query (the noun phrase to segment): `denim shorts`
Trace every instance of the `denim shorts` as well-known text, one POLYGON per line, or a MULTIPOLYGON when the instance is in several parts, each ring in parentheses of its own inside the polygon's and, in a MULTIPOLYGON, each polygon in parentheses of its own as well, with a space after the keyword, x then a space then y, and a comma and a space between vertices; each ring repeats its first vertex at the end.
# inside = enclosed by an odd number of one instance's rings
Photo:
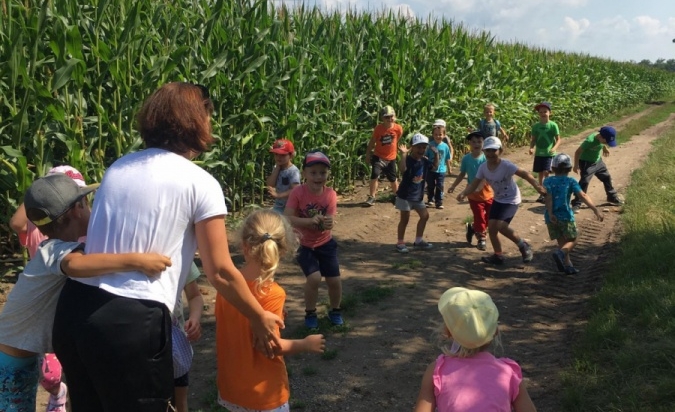
POLYGON ((311 248, 304 246, 299 247, 297 257, 297 261, 301 267, 306 277, 318 271, 322 277, 335 277, 340 276, 339 262, 337 256, 337 243, 332 237, 327 243, 315 248, 311 248))
POLYGON ((550 172, 551 170, 552 161, 553 157, 536 156, 534 157, 533 168, 533 172, 534 172, 538 173, 547 171, 550 172))
POLYGON ((497 220, 504 221, 510 223, 515 215, 518 209, 519 205, 515 204, 510 204, 502 203, 494 201, 490 207, 489 220, 497 220))
POLYGON ((0 352, 0 395, 0 411, 17 412, 35 412, 36 397, 39 375, 38 355, 22 358, 14 357, 0 352))

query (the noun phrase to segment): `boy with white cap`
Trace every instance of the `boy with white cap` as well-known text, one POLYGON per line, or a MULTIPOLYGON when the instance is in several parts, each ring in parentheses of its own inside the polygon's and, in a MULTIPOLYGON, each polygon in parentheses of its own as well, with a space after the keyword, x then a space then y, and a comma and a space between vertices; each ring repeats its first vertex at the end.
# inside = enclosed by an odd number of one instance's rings
POLYGON ((457 287, 445 290, 438 303, 438 309, 444 321, 441 340, 447 338, 449 342, 441 342, 443 353, 426 368, 414 412, 467 412, 471 411, 534 412, 536 409, 528 393, 519 364, 508 358, 497 358, 491 352, 491 347, 501 345, 498 322, 499 314, 498 309, 488 294, 481 291, 457 287))
POLYGON ((595 206, 589 196, 585 194, 576 180, 568 176, 572 168, 572 159, 567 155, 561 152, 552 159, 552 168, 554 175, 546 178, 543 183, 547 193, 545 201, 546 206, 545 219, 550 238, 557 241, 559 247, 551 254, 559 271, 569 275, 579 273, 573 265, 570 259, 570 253, 576 244, 577 234, 577 228, 573 211, 570 207, 570 200, 572 193, 591 208, 599 220, 603 221, 603 216, 595 206))
POLYGON ((438 150, 434 147, 429 148, 435 157, 431 160, 425 156, 429 143, 428 136, 418 133, 412 136, 412 146, 410 151, 404 143, 398 147, 402 154, 399 164, 402 175, 402 179, 396 194, 395 206, 400 212, 400 220, 398 226, 398 240, 395 249, 400 253, 409 253, 404 239, 406 227, 409 221, 411 208, 415 210, 420 217, 416 229, 416 236, 413 245, 416 249, 429 249, 433 246, 422 239, 429 214, 423 201, 425 180, 430 170, 437 170, 440 161, 438 150))
POLYGON ((453 152, 452 146, 446 135, 446 124, 444 120, 440 119, 436 119, 433 124, 433 140, 429 142, 429 146, 425 154, 427 158, 433 158, 432 148, 436 148, 438 152, 439 162, 438 167, 429 171, 427 175, 427 195, 428 199, 427 206, 435 205, 436 209, 443 209, 444 181, 446 174, 451 172, 453 152))
MULTIPOLYGON (((15 284, 0 315, 0 410, 34 410, 38 376, 37 359, 39 355, 52 352, 52 326, 58 297, 67 277, 90 277, 116 271, 138 271, 150 276, 157 276, 171 263, 170 258, 153 253, 111 254, 83 255, 84 245, 77 240, 86 235, 91 210, 86 196, 95 190, 98 185, 81 187, 67 174, 58 173, 36 180, 26 192, 24 204, 28 219, 49 239, 41 243, 35 256, 28 263, 15 284)), ((62 397, 64 403, 54 410, 65 411, 65 393, 62 397)))

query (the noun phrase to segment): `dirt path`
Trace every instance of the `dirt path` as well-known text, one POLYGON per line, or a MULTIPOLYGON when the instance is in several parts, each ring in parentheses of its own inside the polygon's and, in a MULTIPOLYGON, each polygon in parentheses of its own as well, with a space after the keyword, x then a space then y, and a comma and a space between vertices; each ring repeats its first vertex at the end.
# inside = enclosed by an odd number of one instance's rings
MULTIPOLYGON (((319 411, 409 411, 414 406, 423 370, 439 353, 432 342, 440 318, 435 307, 438 297, 447 287, 460 286, 482 289, 491 294, 500 310, 500 322, 504 335, 503 356, 511 357, 521 364, 533 399, 539 411, 559 411, 559 372, 570 363, 570 346, 585 323, 585 303, 601 285, 604 263, 612 256, 608 253, 618 242, 618 216, 620 208, 602 205, 606 217, 603 223, 595 221, 590 210, 583 208, 577 216, 581 234, 579 244, 573 255, 574 264, 583 272, 570 278, 558 274, 549 255, 555 243, 549 240, 543 218, 543 205, 534 202, 536 196, 532 190, 523 190, 523 202, 511 226, 532 244, 536 256, 532 264, 523 264, 515 244, 504 243, 507 262, 502 268, 489 267, 479 261, 485 253, 467 245, 464 236, 464 219, 472 215, 467 204, 458 204, 452 197, 446 197, 444 210, 432 209, 424 238, 435 245, 433 251, 399 255, 394 250, 398 213, 390 203, 378 203, 372 208, 361 208, 367 189, 359 185, 355 194, 340 199, 334 234, 340 246, 347 329, 327 332, 329 355, 323 356, 298 355, 287 359, 291 383, 292 410, 319 411)), ((195 360, 190 376, 191 410, 213 410, 215 393, 214 290, 204 281, 202 288, 208 308, 203 322, 204 336, 195 346, 195 360)), ((606 162, 618 192, 623 193, 630 180, 631 172, 640 166, 660 133, 675 124, 675 115, 667 121, 644 132, 612 150, 606 162)), ((288 312, 286 336, 296 336, 303 331, 303 277, 295 263, 287 263, 277 278, 288 294, 287 304, 288 312)), ((504 157, 530 171, 532 160, 525 148, 507 149, 504 157)), ((592 129, 563 140, 560 151, 571 155, 592 129)), ((602 204, 605 198, 601 183, 596 179, 591 182, 589 193, 597 204, 602 204)), ((618 129, 645 112, 610 123, 618 129)), ((414 213, 406 234, 410 242, 417 220, 414 213)), ((324 286, 319 297, 325 304, 327 298, 324 286)), ((45 397, 43 392, 38 403, 44 405, 45 397)), ((446 188, 453 181, 446 178, 446 188)))

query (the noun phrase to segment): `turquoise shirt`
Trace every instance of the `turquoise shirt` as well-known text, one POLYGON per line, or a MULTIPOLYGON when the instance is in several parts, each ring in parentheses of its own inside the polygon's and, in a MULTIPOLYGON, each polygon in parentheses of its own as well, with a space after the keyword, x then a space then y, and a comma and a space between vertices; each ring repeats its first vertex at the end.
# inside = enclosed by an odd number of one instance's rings
POLYGON ((470 184, 475 179, 476 173, 480 165, 486 161, 485 155, 482 152, 479 157, 475 158, 469 153, 462 157, 460 168, 460 173, 465 173, 467 176, 467 182, 470 184))
POLYGON ((433 171, 444 175, 447 171, 447 161, 450 160, 450 155, 451 155, 449 146, 444 142, 437 143, 432 140, 430 142, 425 155, 429 160, 433 161, 434 157, 434 153, 431 149, 432 146, 437 148, 439 157, 439 164, 437 170, 433 171))
MULTIPOLYGON (((570 205, 571 195, 581 192, 582 190, 576 179, 566 176, 550 176, 544 179, 543 184, 547 191, 552 197, 552 210, 558 221, 566 221, 575 222, 574 213, 570 205)), ((547 209, 545 212, 545 222, 550 224, 550 217, 547 209)))

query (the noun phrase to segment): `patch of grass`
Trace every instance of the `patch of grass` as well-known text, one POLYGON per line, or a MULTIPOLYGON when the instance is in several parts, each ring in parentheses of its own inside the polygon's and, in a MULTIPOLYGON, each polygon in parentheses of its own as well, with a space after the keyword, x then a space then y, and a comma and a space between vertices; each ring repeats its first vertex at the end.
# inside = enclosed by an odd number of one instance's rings
POLYGON ((301 400, 295 399, 290 399, 289 404, 291 410, 304 410, 307 406, 305 402, 301 400))
POLYGON ((322 355, 321 354, 321 359, 326 360, 331 360, 335 359, 338 355, 338 350, 336 349, 326 349, 322 355))
MULTIPOLYGON (((517 184, 520 190, 522 196, 531 196, 538 195, 538 192, 526 181, 520 178, 516 178, 516 184, 517 184)), ((538 176, 538 174, 533 172, 534 173, 532 173, 536 180, 538 176)))
POLYGON ((401 262, 396 262, 392 264, 392 268, 394 269, 406 271, 409 270, 414 270, 419 269, 424 267, 424 263, 421 260, 409 258, 401 262))
MULTIPOLYGON (((675 129, 671 129, 654 143, 655 147, 643 167, 633 174, 622 216, 624 234, 616 251, 612 251, 613 264, 605 274, 603 289, 592 299, 592 313, 583 336, 575 345, 573 365, 562 374, 563 384, 562 407, 568 411, 591 410, 674 411, 675 407, 675 363, 671 360, 675 348, 675 254, 675 129)), ((675 111, 673 103, 667 103, 629 124, 632 136, 663 119, 667 111, 675 111)))
POLYGON ((469 215, 464 218, 462 222, 464 224, 469 223, 469 224, 473 223, 473 215, 469 215))
POLYGON ((313 376, 318 374, 318 370, 316 367, 312 366, 307 366, 302 369, 302 374, 305 376, 313 376))
POLYGON ((394 295, 394 288, 390 287, 375 286, 364 289, 360 294, 360 298, 361 302, 368 304, 376 304, 390 296, 394 295))

